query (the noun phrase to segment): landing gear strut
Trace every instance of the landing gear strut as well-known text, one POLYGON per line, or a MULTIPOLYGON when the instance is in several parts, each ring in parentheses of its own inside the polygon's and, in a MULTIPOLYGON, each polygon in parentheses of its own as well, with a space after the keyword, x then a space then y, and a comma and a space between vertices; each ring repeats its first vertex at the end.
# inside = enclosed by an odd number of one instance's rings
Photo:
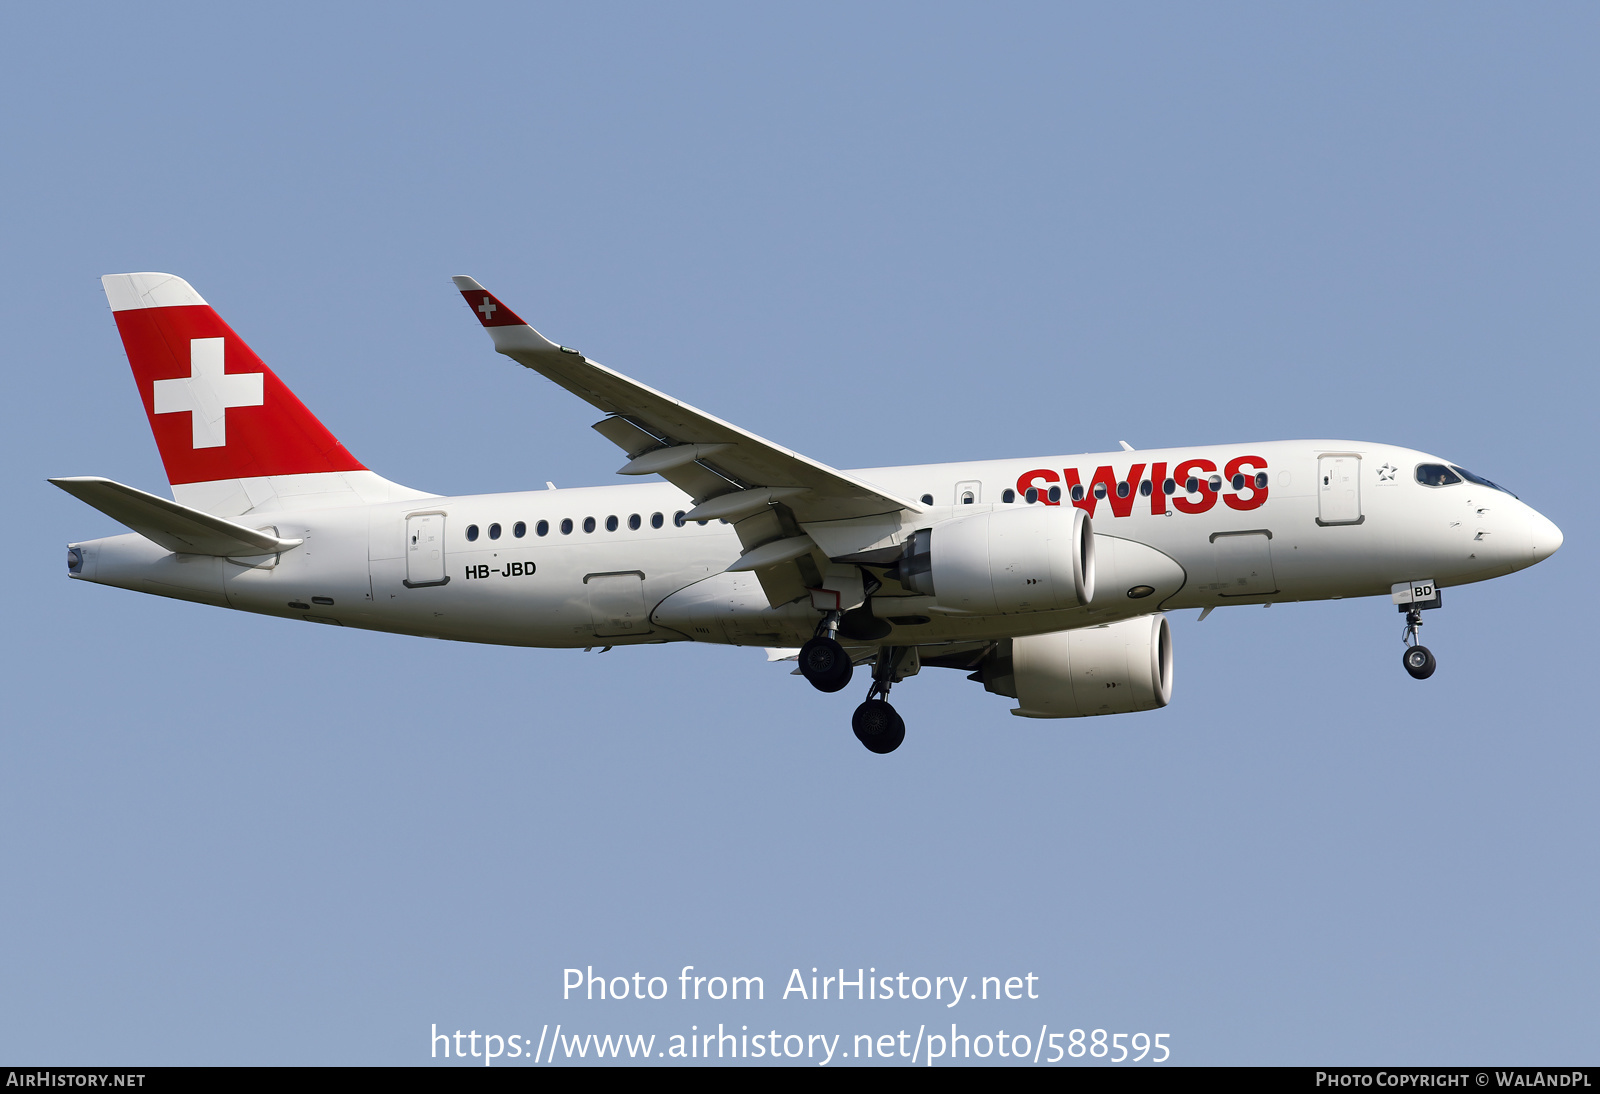
POLYGON ((878 754, 887 754, 898 748, 905 738, 905 723, 888 702, 887 698, 898 662, 906 651, 893 647, 881 647, 874 662, 872 683, 866 700, 857 708, 852 718, 852 728, 858 739, 868 750, 878 754))
POLYGON ((1413 678, 1421 680, 1431 677, 1437 668, 1437 662, 1430 650, 1420 644, 1418 632, 1423 623, 1421 608, 1413 603, 1406 612, 1406 621, 1402 641, 1407 645, 1403 657, 1403 664, 1406 670, 1413 678))
POLYGON ((798 656, 798 664, 802 675, 818 690, 828 693, 837 692, 848 686, 853 674, 853 667, 850 657, 835 638, 841 613, 837 611, 830 611, 818 629, 817 635, 802 647, 798 656))

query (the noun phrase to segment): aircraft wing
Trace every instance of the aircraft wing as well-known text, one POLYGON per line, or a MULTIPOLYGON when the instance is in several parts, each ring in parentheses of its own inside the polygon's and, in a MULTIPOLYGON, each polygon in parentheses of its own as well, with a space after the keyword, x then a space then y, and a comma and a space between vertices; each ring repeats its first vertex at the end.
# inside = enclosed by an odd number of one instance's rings
MULTIPOLYGON (((831 564, 829 554, 815 539, 824 523, 878 517, 875 530, 844 533, 863 537, 862 546, 880 542, 886 527, 898 528, 901 512, 920 513, 924 507, 755 435, 590 360, 576 350, 549 341, 469 276, 452 279, 491 336, 497 351, 548 378, 609 415, 593 427, 627 454, 629 461, 618 472, 625 475, 658 474, 688 494, 694 501, 686 520, 724 519, 735 527, 744 552, 729 569, 754 573, 774 608, 820 590, 862 590, 856 569, 831 564)), ((849 541, 823 536, 835 552, 856 549, 849 541)))
POLYGON ((781 502, 799 522, 827 521, 905 511, 922 512, 921 506, 750 433, 592 361, 577 351, 549 341, 469 276, 452 279, 491 336, 497 351, 536 371, 611 416, 593 426, 631 457, 619 473, 627 475, 659 474, 688 493, 697 502, 690 519, 724 518, 731 521, 781 502))

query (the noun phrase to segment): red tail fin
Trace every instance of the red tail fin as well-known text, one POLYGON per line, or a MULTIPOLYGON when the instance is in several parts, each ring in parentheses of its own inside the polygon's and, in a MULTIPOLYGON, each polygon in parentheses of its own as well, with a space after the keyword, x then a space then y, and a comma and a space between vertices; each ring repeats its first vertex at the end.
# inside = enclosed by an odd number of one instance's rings
POLYGON ((366 470, 217 314, 183 279, 160 273, 107 274, 102 280, 171 485, 220 480, 366 470))

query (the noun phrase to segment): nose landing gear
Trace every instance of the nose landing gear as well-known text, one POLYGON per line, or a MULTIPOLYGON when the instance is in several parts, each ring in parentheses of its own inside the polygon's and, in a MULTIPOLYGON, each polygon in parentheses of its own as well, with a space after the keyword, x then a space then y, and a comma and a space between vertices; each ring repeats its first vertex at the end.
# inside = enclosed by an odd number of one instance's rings
POLYGON ((1430 579, 1395 584, 1391 589, 1391 599, 1406 618, 1401 640, 1406 647, 1403 654, 1403 667, 1413 678, 1421 680, 1431 677, 1437 668, 1437 662, 1432 652, 1420 644, 1418 632, 1423 623, 1422 611, 1442 606, 1442 595, 1436 583, 1430 579))
POLYGON ((1406 622, 1401 639, 1407 647, 1403 654, 1403 664, 1409 675, 1418 680, 1427 679, 1433 675, 1437 667, 1437 660, 1430 650, 1420 644, 1418 632, 1423 623, 1422 608, 1437 606, 1437 591, 1433 603, 1416 602, 1400 607, 1406 615, 1406 622))

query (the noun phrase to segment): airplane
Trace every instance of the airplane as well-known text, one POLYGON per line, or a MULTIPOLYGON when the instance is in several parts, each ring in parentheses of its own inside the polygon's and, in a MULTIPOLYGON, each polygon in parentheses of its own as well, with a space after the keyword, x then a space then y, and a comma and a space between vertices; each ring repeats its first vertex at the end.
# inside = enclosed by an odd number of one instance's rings
POLYGON ((499 353, 555 382, 605 415, 593 428, 625 453, 627 485, 443 497, 392 483, 359 463, 186 281, 165 273, 126 273, 101 279, 170 482, 171 500, 97 476, 48 480, 133 531, 67 546, 70 578, 287 619, 454 640, 536 647, 605 647, 685 641, 760 647, 823 692, 841 692, 864 665, 871 681, 851 724, 870 752, 891 753, 904 741, 905 723, 887 700, 892 687, 926 668, 957 669, 1031 718, 1070 718, 1154 710, 1172 699, 1173 651, 1170 611, 1384 595, 1405 615, 1403 666, 1416 679, 1431 677, 1438 661, 1418 640, 1423 611, 1441 607, 1443 589, 1509 574, 1550 557, 1564 542, 1558 527, 1506 489, 1441 457, 1381 443, 1312 439, 1069 455, 838 471, 663 394, 546 338, 470 276, 452 280, 499 353))

